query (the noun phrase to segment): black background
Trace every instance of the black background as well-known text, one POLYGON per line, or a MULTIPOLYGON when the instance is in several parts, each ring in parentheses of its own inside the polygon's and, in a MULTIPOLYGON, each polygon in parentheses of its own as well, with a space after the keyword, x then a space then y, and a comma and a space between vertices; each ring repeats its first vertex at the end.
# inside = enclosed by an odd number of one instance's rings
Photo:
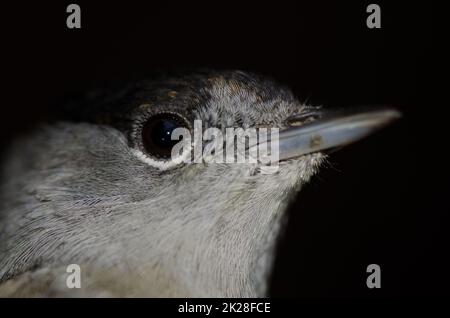
POLYGON ((311 104, 334 107, 373 104, 395 105, 404 115, 401 121, 360 143, 332 155, 329 165, 303 190, 290 210, 290 223, 281 241, 271 285, 271 297, 376 297, 443 296, 448 285, 448 246, 444 236, 448 228, 443 218, 448 212, 446 201, 449 184, 445 170, 447 165, 442 140, 446 105, 435 100, 436 64, 433 49, 433 3, 376 1, 381 6, 382 29, 367 29, 366 22, 368 1, 239 2, 225 1, 192 2, 106 1, 76 1, 82 8, 82 30, 66 28, 66 7, 70 2, 40 2, 2 5, 2 34, 1 43, 3 80, 0 133, 2 149, 17 134, 28 130, 36 122, 48 115, 50 107, 66 96, 106 80, 126 80, 133 76, 150 74, 157 70, 197 67, 249 70, 268 75, 291 87, 300 99, 311 104), (380 264, 382 272, 381 289, 372 291, 366 287, 366 266, 373 263, 380 264))

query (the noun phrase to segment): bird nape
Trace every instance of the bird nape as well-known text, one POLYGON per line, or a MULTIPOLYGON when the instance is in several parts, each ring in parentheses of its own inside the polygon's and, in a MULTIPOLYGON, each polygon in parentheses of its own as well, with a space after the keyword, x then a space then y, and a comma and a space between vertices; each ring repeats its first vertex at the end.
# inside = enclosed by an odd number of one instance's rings
MULTIPOLYGON (((264 296, 274 256, 274 246, 284 220, 284 212, 290 200, 318 170, 328 150, 356 141, 399 117, 399 112, 388 108, 330 111, 300 103, 288 89, 258 75, 235 71, 200 71, 175 76, 137 82, 114 91, 93 93, 65 108, 61 119, 43 124, 29 135, 17 139, 10 148, 2 165, 0 227, 0 296, 14 296, 71 297, 75 296, 214 297, 247 297, 264 296), (197 120, 203 129, 214 128, 215 137, 208 139, 200 131, 201 151, 222 144, 221 132, 228 133, 228 129, 276 129, 277 134, 270 140, 260 140, 244 149, 245 154, 262 145, 277 145, 276 170, 267 170, 268 165, 260 161, 233 162, 220 160, 222 152, 209 152, 217 160, 175 160, 172 151, 177 144, 170 136, 179 128, 191 133, 197 120), (80 269, 78 286, 71 288, 67 270, 71 263, 80 269)), ((196 143, 183 136, 184 146, 196 143)))

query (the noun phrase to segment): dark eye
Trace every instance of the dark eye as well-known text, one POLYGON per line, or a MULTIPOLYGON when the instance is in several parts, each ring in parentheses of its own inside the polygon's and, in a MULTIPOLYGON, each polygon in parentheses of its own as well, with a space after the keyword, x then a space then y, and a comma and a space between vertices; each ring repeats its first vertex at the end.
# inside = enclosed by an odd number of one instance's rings
POLYGON ((173 146, 181 140, 172 140, 171 137, 172 133, 176 128, 180 128, 182 127, 187 128, 188 124, 184 118, 174 113, 160 113, 149 118, 145 123, 142 130, 142 137, 143 145, 148 154, 158 159, 170 159, 173 146))

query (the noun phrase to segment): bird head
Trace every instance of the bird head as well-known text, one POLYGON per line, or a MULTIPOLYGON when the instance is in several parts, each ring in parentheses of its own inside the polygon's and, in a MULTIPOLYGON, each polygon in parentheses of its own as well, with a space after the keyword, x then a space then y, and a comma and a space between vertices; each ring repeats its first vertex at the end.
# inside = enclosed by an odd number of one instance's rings
MULTIPOLYGON (((300 103, 288 89, 257 75, 234 71, 230 72, 201 72, 137 83, 122 89, 96 95, 71 109, 76 112, 77 121, 63 120, 43 127, 14 146, 4 167, 2 222, 0 273, 4 281, 33 268, 59 266, 75 263, 94 273, 105 271, 117 273, 110 280, 131 280, 141 286, 136 293, 145 295, 208 296, 257 296, 265 293, 273 256, 274 241, 283 223, 283 216, 290 199, 318 170, 328 150, 356 141, 398 117, 398 113, 390 109, 369 109, 332 112, 300 103), (261 162, 182 161, 174 160, 172 151, 176 141, 168 138, 177 127, 194 134, 195 121, 201 121, 202 131, 214 127, 225 134, 227 128, 278 128, 278 159, 271 171, 261 162)), ((210 140, 197 145, 202 153, 211 144, 210 140)))

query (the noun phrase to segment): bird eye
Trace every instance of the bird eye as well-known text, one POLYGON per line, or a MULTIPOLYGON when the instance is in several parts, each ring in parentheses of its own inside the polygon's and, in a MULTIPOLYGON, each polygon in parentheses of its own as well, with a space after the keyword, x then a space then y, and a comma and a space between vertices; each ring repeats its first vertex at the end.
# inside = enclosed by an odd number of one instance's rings
POLYGON ((143 145, 147 153, 153 157, 161 160, 170 159, 173 146, 179 142, 179 140, 172 140, 171 137, 173 131, 177 128, 182 128, 180 127, 188 128, 189 126, 186 120, 182 117, 174 113, 160 113, 149 117, 144 124, 142 130, 142 139, 143 145))

